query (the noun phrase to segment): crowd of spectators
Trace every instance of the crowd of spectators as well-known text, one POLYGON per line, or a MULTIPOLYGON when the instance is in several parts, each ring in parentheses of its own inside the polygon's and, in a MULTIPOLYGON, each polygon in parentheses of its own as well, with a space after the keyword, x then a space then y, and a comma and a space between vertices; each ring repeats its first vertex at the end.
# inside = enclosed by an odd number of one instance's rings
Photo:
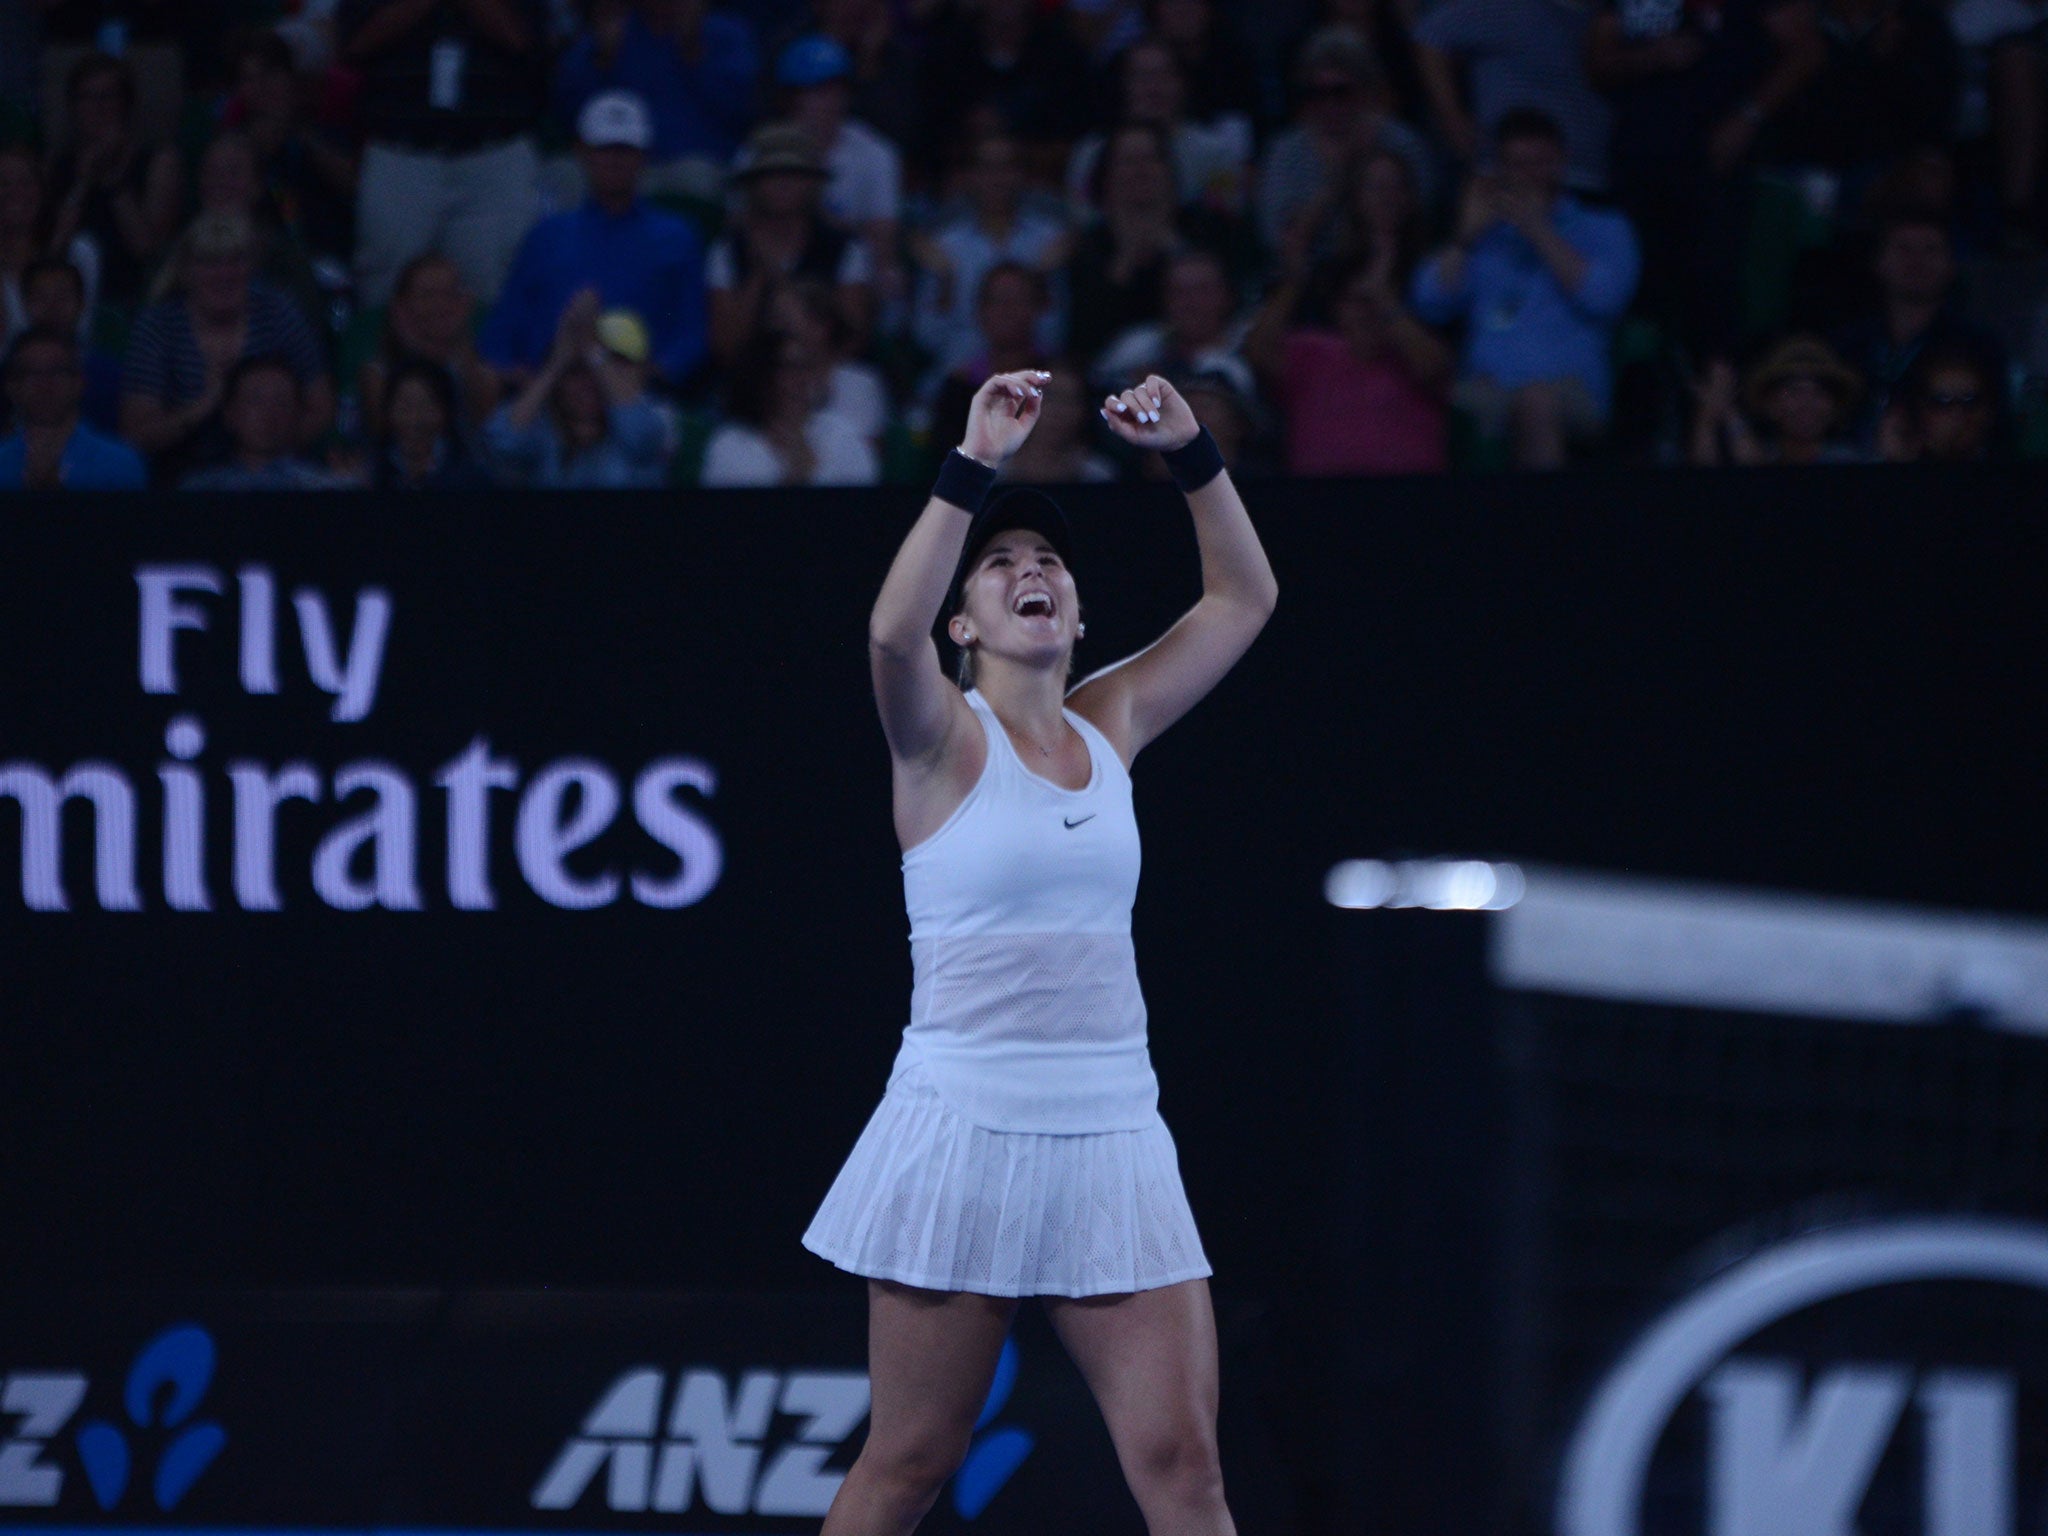
POLYGON ((1043 423, 1007 474, 1040 481, 1105 481, 1154 473, 1097 426, 1095 402, 1155 371, 1176 380, 1241 474, 1366 475, 1624 462, 1720 465, 1982 460, 2048 454, 2048 12, 2021 0, 744 0, 104 0, 100 0, 21 0, 0 38, 0 487, 390 488, 740 486, 918 483, 959 435, 973 388, 994 369, 1051 369, 1043 423))

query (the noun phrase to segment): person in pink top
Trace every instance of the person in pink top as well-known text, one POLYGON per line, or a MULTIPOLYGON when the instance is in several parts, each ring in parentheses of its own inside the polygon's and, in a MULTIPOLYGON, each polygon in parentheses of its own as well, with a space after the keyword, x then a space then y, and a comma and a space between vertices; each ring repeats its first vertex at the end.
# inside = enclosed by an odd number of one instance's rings
POLYGON ((1285 413, 1286 472, 1303 477, 1441 472, 1448 466, 1448 390, 1454 371, 1453 352, 1439 336, 1410 313, 1373 263, 1363 258, 1341 271, 1332 287, 1331 330, 1296 327, 1292 322, 1304 288, 1305 261, 1292 260, 1247 335, 1243 351, 1285 413))

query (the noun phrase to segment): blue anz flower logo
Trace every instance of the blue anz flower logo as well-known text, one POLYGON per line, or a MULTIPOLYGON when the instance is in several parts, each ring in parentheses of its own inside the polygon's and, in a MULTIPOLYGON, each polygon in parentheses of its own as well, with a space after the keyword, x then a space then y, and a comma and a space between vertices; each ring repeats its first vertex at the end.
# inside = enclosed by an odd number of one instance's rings
MULTIPOLYGON (((141 1349, 128 1374, 123 1401, 128 1420, 136 1431, 175 1431, 157 1458, 151 1487, 157 1509, 168 1512, 180 1502, 227 1443, 224 1429, 215 1421, 189 1422, 209 1388, 216 1368, 216 1347, 210 1334, 196 1324, 182 1324, 164 1330, 141 1349)), ((103 1510, 113 1510, 129 1486, 133 1464, 128 1433, 113 1423, 97 1419, 81 1427, 76 1446, 95 1499, 103 1510)))
POLYGON ((1020 1361, 1014 1338, 1005 1341, 986 1403, 975 1424, 975 1438, 953 1482, 952 1505, 961 1518, 972 1520, 979 1516, 1018 1469, 1035 1446, 1035 1435, 1017 1425, 987 1428, 1002 1410, 1014 1389, 1020 1361))

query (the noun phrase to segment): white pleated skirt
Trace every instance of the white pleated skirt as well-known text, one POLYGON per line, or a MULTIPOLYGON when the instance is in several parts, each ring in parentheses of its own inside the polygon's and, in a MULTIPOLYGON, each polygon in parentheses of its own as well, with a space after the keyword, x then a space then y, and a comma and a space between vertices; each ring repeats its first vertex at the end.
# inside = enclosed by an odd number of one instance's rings
POLYGON ((850 1273, 930 1289, 1002 1296, 1119 1294, 1162 1287, 1211 1274, 1181 1182, 1174 1143, 1162 1119, 1143 1129, 1085 1134, 1039 1134, 996 1131, 975 1125, 944 1104, 923 1067, 911 1066, 893 1080, 801 1241, 808 1249, 850 1273))

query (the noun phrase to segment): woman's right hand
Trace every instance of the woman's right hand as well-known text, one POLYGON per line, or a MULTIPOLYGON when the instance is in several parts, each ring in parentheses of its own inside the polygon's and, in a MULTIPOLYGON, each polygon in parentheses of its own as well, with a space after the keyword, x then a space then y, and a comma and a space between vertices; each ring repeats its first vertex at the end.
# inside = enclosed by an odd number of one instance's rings
POLYGON ((1033 370, 992 376, 979 388, 970 405, 966 430, 959 449, 964 455, 992 468, 1001 465, 1021 447, 1037 422, 1042 401, 1042 386, 1051 376, 1043 371, 1033 370))

